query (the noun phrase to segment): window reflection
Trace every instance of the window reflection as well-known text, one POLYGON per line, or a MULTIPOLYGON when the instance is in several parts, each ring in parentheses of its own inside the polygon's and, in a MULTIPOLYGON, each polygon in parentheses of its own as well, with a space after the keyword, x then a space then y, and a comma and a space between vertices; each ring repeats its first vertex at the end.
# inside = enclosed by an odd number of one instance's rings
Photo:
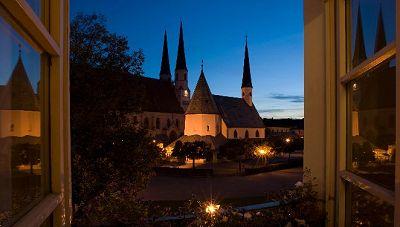
POLYGON ((349 185, 350 197, 350 203, 347 204, 351 207, 349 214, 348 213, 351 224, 349 225, 354 226, 394 226, 394 207, 391 205, 381 200, 356 186, 349 185))
POLYGON ((40 83, 40 54, 33 49, 4 21, 0 15, 0 58, 0 176, 0 226, 7 226, 12 224, 13 220, 27 212, 43 195, 45 178, 43 173, 44 163, 41 141, 41 126, 40 89, 38 88, 40 83))
POLYGON ((395 143, 396 129, 395 124, 396 108, 395 65, 395 59, 382 64, 377 68, 349 84, 349 105, 350 111, 349 115, 350 122, 348 136, 349 143, 348 147, 349 159, 348 168, 355 173, 387 188, 394 190, 395 154, 395 143))
POLYGON ((26 1, 30 6, 37 16, 39 16, 39 18, 41 18, 41 14, 42 0, 26 0, 26 1))
POLYGON ((351 34, 351 57, 352 67, 355 67, 391 42, 395 41, 395 0, 387 0, 383 1, 379 0, 352 0, 350 3, 350 15, 348 23, 349 29, 350 29, 349 34, 351 34))

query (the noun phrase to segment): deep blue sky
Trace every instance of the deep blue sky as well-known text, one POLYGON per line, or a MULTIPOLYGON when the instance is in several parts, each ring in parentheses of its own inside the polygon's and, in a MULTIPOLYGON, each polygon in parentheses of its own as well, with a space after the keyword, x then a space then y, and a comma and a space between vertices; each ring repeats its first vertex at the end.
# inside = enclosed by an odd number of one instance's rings
POLYGON ((111 31, 127 37, 132 49, 142 48, 146 58, 144 68, 146 76, 158 77, 161 59, 164 29, 167 29, 171 71, 175 68, 178 41, 179 23, 183 21, 186 56, 189 75, 189 85, 192 93, 199 76, 201 62, 204 58, 204 71, 210 87, 214 94, 239 97, 241 93, 241 85, 245 35, 248 34, 248 41, 253 84, 254 102, 261 115, 265 117, 303 117, 303 15, 302 0, 281 0, 277 1, 267 0, 204 0, 200 1, 188 0, 111 0, 71 0, 71 18, 78 12, 91 13, 95 12, 103 14, 108 18, 107 25, 111 31))

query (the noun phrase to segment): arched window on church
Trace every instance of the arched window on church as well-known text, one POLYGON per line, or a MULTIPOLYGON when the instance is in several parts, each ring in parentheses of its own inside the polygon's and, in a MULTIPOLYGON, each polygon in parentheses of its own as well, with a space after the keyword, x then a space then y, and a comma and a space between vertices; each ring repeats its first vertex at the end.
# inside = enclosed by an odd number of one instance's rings
POLYGON ((255 136, 258 138, 260 135, 259 136, 259 132, 260 131, 256 130, 255 136))
POLYGON ((248 139, 249 137, 249 133, 247 129, 245 132, 245 138, 248 139))
POLYGON ((147 117, 144 119, 143 126, 146 130, 147 129, 149 128, 149 120, 147 117))
POLYGON ((238 135, 237 130, 234 130, 234 138, 238 138, 238 135))
POLYGON ((156 129, 160 129, 160 118, 156 118, 156 129))
POLYGON ((13 132, 14 130, 14 124, 11 124, 10 127, 10 131, 13 132))
POLYGON ((211 126, 207 125, 207 131, 210 131, 210 127, 211 126))
POLYGON ((167 119, 167 128, 170 128, 171 124, 171 123, 170 119, 167 119))

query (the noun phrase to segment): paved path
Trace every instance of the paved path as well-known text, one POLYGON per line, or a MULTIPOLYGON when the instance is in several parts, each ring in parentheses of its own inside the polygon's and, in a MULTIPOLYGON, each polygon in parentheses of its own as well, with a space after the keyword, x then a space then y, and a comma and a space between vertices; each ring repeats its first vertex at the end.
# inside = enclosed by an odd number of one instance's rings
POLYGON ((262 196, 267 192, 278 191, 281 189, 293 187, 296 182, 302 180, 302 168, 292 168, 294 169, 289 169, 270 172, 247 176, 215 177, 201 178, 157 176, 152 179, 146 190, 139 195, 139 196, 145 200, 185 200, 190 198, 193 193, 200 199, 205 198, 210 198, 211 194, 216 198, 220 199, 225 198, 251 197, 262 196))

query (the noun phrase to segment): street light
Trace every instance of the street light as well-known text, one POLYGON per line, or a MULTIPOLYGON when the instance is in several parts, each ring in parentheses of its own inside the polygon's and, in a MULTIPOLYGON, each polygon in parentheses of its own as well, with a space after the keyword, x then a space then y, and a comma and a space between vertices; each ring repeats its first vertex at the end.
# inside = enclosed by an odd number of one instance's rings
POLYGON ((286 143, 290 143, 291 141, 291 139, 290 138, 286 138, 285 141, 286 143))
POLYGON ((268 164, 267 163, 267 158, 268 158, 273 155, 272 150, 272 148, 268 146, 258 146, 260 147, 256 147, 254 154, 254 155, 263 159, 264 161, 264 165, 268 164))
POLYGON ((207 203, 205 207, 205 212, 211 216, 212 217, 217 213, 220 207, 220 205, 216 204, 211 201, 207 203))

